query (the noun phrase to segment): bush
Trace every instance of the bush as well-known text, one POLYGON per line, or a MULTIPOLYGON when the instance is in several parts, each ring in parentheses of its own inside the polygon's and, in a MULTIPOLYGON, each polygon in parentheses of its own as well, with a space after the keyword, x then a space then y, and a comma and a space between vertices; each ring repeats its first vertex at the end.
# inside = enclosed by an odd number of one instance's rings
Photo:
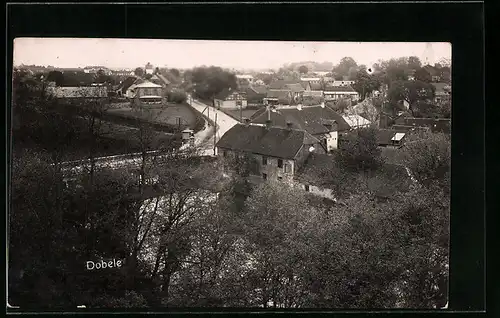
POLYGON ((167 95, 168 101, 174 103, 179 104, 183 103, 187 101, 187 96, 186 92, 182 91, 170 91, 172 92, 168 92, 167 95))

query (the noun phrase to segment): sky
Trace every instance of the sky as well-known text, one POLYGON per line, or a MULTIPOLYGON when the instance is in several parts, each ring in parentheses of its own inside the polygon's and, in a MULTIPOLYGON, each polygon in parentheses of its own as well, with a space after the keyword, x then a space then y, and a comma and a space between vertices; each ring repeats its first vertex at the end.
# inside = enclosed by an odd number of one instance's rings
MULTIPOLYGON (((129 68, 142 67, 149 62, 155 66, 175 68, 191 68, 195 66, 208 65, 239 69, 276 69, 287 63, 307 61, 338 63, 342 57, 350 56, 359 64, 371 65, 378 60, 406 56, 418 56, 422 61, 426 47, 426 42, 302 42, 268 41, 227 41, 205 40, 171 40, 149 39, 100 39, 78 38, 17 38, 14 42, 14 65, 50 65, 63 68, 68 67, 103 66, 111 68, 129 68)), ((451 60, 451 43, 433 42, 431 56, 436 63, 443 57, 451 60)))

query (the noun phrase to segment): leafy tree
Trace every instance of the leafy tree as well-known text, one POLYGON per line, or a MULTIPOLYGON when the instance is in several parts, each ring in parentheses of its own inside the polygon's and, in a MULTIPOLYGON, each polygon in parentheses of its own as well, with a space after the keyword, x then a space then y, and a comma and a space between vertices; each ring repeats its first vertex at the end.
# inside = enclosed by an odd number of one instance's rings
POLYGON ((415 79, 426 83, 431 83, 432 81, 432 77, 428 71, 426 69, 422 68, 418 68, 415 73, 414 75, 415 79))
POLYGON ((375 75, 369 75, 365 69, 361 69, 356 75, 355 82, 352 86, 360 95, 360 99, 363 100, 372 92, 376 90, 380 89, 382 82, 379 76, 375 75))
POLYGON ((171 74, 172 74, 177 77, 181 76, 180 75, 180 73, 178 69, 173 68, 169 70, 171 74))
POLYGON ((422 64, 419 58, 415 56, 410 56, 408 59, 408 68, 412 70, 416 70, 420 68, 421 68, 422 64))
POLYGON ((338 76, 347 76, 349 75, 349 71, 354 68, 357 68, 357 64, 355 60, 351 57, 345 57, 340 60, 340 62, 333 68, 332 72, 336 74, 338 76))
POLYGON ((49 82, 55 82, 57 87, 63 85, 64 77, 63 73, 59 71, 50 71, 47 76, 46 80, 49 82))
POLYGON ((147 74, 143 76, 145 77, 144 78, 148 80, 152 78, 153 75, 151 74, 147 74))
POLYGON ((184 91, 180 91, 176 90, 177 91, 172 91, 168 92, 167 97, 169 102, 171 102, 179 104, 185 103, 187 99, 187 95, 184 91))
POLYGON ((309 70, 308 69, 306 65, 301 65, 298 70, 299 72, 299 73, 303 74, 307 74, 309 70))
POLYGON ((423 132, 419 134, 410 136, 406 143, 405 141, 404 149, 405 165, 410 169, 417 180, 425 185, 428 185, 433 182, 437 182, 445 187, 449 187, 449 179, 451 155, 451 144, 449 136, 441 133, 423 132))
POLYGON ((363 128, 355 130, 355 136, 343 147, 339 154, 339 159, 346 168, 355 171, 376 169, 380 163, 380 151, 378 147, 376 136, 376 128, 363 128))
POLYGON ((414 112, 417 106, 417 102, 423 102, 431 100, 434 98, 435 88, 431 84, 427 83, 417 80, 413 81, 398 81, 391 83, 388 93, 388 99, 391 104, 396 108, 399 103, 404 102, 408 103, 408 107, 413 116, 414 112))
POLYGON ((234 74, 227 72, 223 70, 219 67, 212 66, 207 68, 202 67, 195 68, 192 72, 192 82, 194 85, 195 95, 202 99, 210 99, 214 96, 221 92, 225 89, 231 89, 235 90, 237 87, 236 77, 234 74))
POLYGON ((134 70, 134 74, 139 77, 142 77, 144 74, 144 69, 140 67, 138 67, 134 70))

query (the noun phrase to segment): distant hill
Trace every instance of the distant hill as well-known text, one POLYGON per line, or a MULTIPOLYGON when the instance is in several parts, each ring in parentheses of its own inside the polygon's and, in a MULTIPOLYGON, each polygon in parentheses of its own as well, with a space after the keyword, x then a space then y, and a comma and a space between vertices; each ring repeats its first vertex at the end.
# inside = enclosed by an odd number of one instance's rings
POLYGON ((298 62, 288 63, 283 66, 286 68, 292 67, 294 71, 295 70, 298 70, 299 67, 303 65, 307 66, 308 70, 311 71, 323 71, 328 72, 333 70, 334 64, 331 62, 321 62, 321 63, 313 61, 305 61, 301 62, 298 62))

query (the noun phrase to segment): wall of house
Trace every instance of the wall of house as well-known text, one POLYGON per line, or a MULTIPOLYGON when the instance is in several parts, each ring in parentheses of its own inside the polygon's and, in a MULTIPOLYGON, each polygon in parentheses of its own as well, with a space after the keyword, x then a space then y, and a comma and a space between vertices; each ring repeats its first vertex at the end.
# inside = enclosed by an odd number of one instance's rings
POLYGON ((303 145, 295 158, 294 173, 296 173, 301 167, 304 163, 308 157, 310 153, 309 148, 312 146, 315 148, 314 153, 325 154, 326 151, 325 151, 323 147, 320 143, 316 143, 318 144, 310 145, 303 145))
POLYGON ((291 182, 293 179, 295 165, 294 160, 287 159, 283 159, 283 164, 282 168, 278 168, 278 160, 281 158, 267 156, 267 163, 265 166, 263 163, 263 156, 258 154, 253 154, 253 158, 254 157, 258 163, 259 170, 261 178, 263 173, 267 173, 267 180, 278 180, 278 176, 282 178, 281 180, 287 182, 291 182))
MULTIPOLYGON (((226 109, 240 109, 240 105, 237 105, 237 101, 235 100, 225 100, 215 99, 215 103, 216 107, 218 107, 226 109)), ((245 109, 248 106, 247 101, 248 100, 239 100, 240 103, 241 101, 241 108, 245 109)))
MULTIPOLYGON (((267 174, 267 180, 278 180, 278 177, 281 177, 281 181, 292 183, 293 179, 295 165, 294 160, 287 159, 283 159, 283 167, 281 168, 278 167, 278 162, 279 158, 267 156, 267 163, 265 166, 263 163, 263 155, 251 153, 251 157, 255 160, 257 164, 256 171, 254 171, 250 177, 252 180, 254 179, 258 180, 263 179, 263 173, 267 174)), ((228 158, 237 154, 234 151, 227 149, 222 148, 218 148, 218 159, 228 158), (225 157, 223 156, 225 151, 225 157)))
POLYGON ((336 131, 329 133, 327 139, 326 137, 327 150, 329 151, 333 150, 338 149, 338 132, 336 131))

